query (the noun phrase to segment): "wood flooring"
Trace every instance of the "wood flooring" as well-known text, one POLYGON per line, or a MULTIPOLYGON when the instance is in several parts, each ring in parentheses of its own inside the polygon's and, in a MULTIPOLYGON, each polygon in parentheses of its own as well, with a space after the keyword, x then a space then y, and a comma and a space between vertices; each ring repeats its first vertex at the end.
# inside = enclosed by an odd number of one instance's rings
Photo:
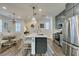
MULTIPOLYGON (((25 49, 24 45, 23 44, 22 42, 21 44, 20 44, 13 46, 12 47, 7 49, 1 53, 0 52, 0 56, 31 56, 30 52, 32 51, 29 49, 25 49)), ((54 43, 50 40, 48 40, 48 45, 47 43, 48 47, 47 45, 47 50, 46 54, 44 54, 41 56, 64 56, 64 55, 61 48, 54 43)), ((41 55, 36 55, 36 56, 40 56, 41 55)), ((28 48, 28 47, 27 46, 27 48, 28 48)))

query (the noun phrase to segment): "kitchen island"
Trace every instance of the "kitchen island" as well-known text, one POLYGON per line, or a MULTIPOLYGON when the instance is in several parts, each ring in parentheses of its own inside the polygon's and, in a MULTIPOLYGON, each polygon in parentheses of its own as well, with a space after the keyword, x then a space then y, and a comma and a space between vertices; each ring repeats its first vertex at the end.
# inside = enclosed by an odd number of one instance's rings
POLYGON ((25 36, 24 43, 25 44, 31 44, 31 55, 41 54, 45 54, 47 51, 47 36, 46 35, 33 33, 34 34, 32 34, 25 36))

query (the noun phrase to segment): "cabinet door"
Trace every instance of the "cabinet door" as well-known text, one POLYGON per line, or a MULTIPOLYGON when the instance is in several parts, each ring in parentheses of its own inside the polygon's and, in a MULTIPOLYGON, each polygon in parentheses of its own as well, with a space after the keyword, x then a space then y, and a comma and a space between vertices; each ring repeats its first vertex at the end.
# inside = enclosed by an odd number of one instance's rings
POLYGON ((43 37, 36 37, 35 40, 35 53, 38 54, 45 54, 47 50, 47 38, 43 37))
POLYGON ((78 5, 79 3, 74 3, 74 6, 78 5))
POLYGON ((78 5, 74 7, 74 15, 79 15, 79 5, 78 5))
POLYGON ((73 9, 70 10, 65 13, 66 19, 67 19, 73 16, 73 9))
POLYGON ((66 56, 67 52, 67 43, 66 45, 63 41, 63 48, 62 46, 63 50, 63 52, 66 56))
POLYGON ((66 6, 66 11, 67 11, 73 7, 73 3, 67 3, 66 6))
POLYGON ((77 56, 77 51, 79 50, 72 47, 71 50, 71 55, 73 56, 77 56))
POLYGON ((71 48, 68 44, 67 47, 67 54, 65 55, 70 56, 71 54, 71 48))

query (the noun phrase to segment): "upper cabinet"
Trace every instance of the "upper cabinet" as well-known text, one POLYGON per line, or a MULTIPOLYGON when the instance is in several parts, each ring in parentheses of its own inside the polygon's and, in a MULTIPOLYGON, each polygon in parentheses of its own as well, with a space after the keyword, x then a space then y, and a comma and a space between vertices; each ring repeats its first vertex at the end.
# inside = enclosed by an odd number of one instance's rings
POLYGON ((79 15, 79 4, 77 4, 74 8, 74 15, 79 15))
POLYGON ((78 5, 79 3, 74 3, 74 6, 78 5))
POLYGON ((67 11, 73 8, 74 4, 75 3, 67 3, 66 6, 65 10, 67 11))
POLYGON ((67 18, 68 20, 68 18, 73 16, 74 11, 75 10, 71 9, 69 10, 65 13, 66 20, 67 18))
POLYGON ((65 16, 65 10, 63 10, 60 14, 56 16, 55 20, 55 24, 57 29, 62 29, 63 23, 65 16))

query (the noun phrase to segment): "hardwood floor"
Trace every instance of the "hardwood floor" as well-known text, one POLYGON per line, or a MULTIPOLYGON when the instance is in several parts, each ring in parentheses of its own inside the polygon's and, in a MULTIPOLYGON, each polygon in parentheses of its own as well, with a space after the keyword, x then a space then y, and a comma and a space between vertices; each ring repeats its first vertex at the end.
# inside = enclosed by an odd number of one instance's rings
POLYGON ((55 56, 65 56, 62 51, 62 48, 55 43, 50 39, 48 40, 48 44, 51 49, 51 51, 53 51, 55 56))
POLYGON ((14 56, 18 53, 20 49, 17 49, 16 46, 14 46, 10 48, 5 50, 3 53, 0 53, 0 56, 14 56))
MULTIPOLYGON (((23 44, 24 43, 20 44, 14 46, 10 48, 5 50, 4 52, 0 53, 0 56, 30 56, 31 49, 30 51, 30 49, 26 50, 28 49, 25 50, 24 48, 25 48, 23 44)), ((43 54, 43 56, 64 56, 63 52, 62 54, 62 49, 50 40, 48 40, 48 45, 47 43, 48 46, 46 54, 43 54)), ((35 55, 38 56, 40 55, 35 55)), ((28 48, 28 47, 27 46, 27 48, 28 48)))

